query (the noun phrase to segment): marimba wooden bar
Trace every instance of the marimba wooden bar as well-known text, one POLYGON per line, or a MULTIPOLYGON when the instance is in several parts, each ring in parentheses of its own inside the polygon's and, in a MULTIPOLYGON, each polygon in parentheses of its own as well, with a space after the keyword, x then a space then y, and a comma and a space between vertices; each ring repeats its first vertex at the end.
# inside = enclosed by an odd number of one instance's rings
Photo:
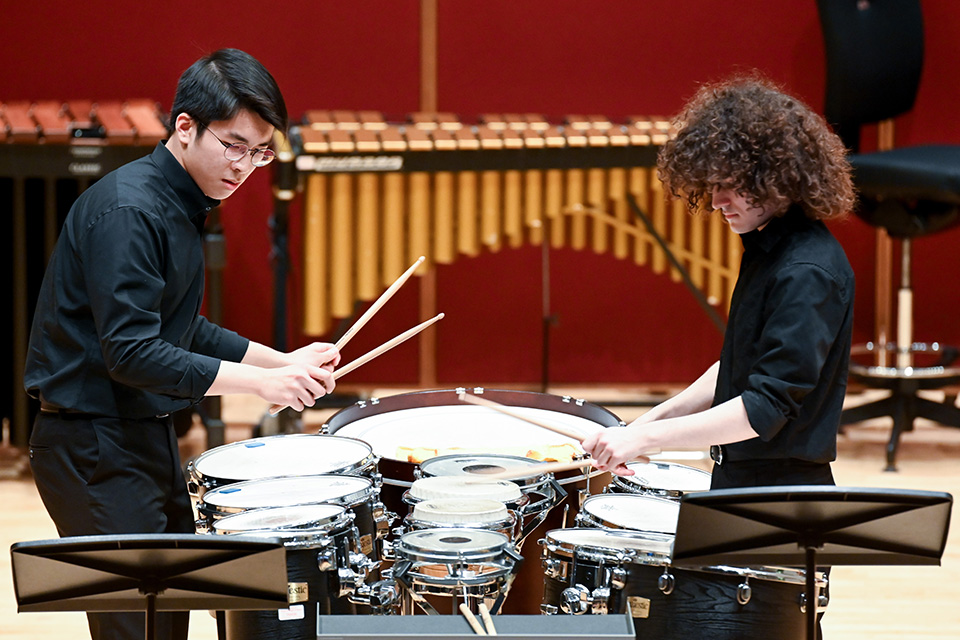
POLYGON ((29 428, 29 406, 22 384, 32 300, 66 214, 74 199, 94 181, 109 171, 151 152, 157 142, 167 136, 158 105, 151 100, 109 101, 0 101, 0 197, 4 211, 11 211, 10 228, 12 266, 11 339, 8 363, 12 363, 12 384, 2 396, 5 412, 9 403, 13 444, 26 447, 29 428))
POLYGON ((277 190, 288 203, 296 189, 303 192, 303 329, 306 335, 325 336, 335 318, 350 317, 357 301, 371 301, 420 255, 428 257, 423 273, 436 264, 448 264, 460 257, 530 244, 606 253, 680 280, 681 274, 669 265, 667 255, 631 209, 627 198, 631 195, 708 300, 716 305, 728 303, 739 266, 740 245, 717 216, 689 216, 681 202, 668 200, 654 170, 658 150, 673 132, 664 119, 636 117, 617 124, 602 116, 569 116, 561 123, 550 123, 537 114, 486 114, 470 125, 449 114, 412 114, 407 122, 389 123, 377 112, 307 111, 301 124, 291 128, 288 148, 280 156, 278 180, 277 190))

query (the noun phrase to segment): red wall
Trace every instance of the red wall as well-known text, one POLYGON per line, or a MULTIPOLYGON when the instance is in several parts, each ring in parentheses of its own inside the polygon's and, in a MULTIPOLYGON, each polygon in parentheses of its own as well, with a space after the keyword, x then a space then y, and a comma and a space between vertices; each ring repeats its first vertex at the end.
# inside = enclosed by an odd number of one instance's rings
MULTIPOLYGON (((603 114, 617 120, 629 115, 672 115, 701 82, 719 79, 737 70, 757 68, 818 108, 822 104, 824 63, 815 3, 742 0, 734 4, 711 1, 549 0, 464 2, 440 1, 438 81, 439 108, 470 119, 487 112, 540 112, 557 121, 566 114, 603 114)), ((158 5, 90 0, 71 9, 55 2, 19 3, 0 25, 0 100, 152 97, 168 110, 178 74, 200 55, 222 46, 240 47, 260 58, 279 80, 294 119, 308 109, 372 109, 398 120, 419 107, 419 3, 414 0, 330 2, 293 0, 275 5, 246 1, 212 5, 174 0, 158 5)), ((551 309, 560 322, 550 330, 549 377, 553 383, 688 382, 718 356, 720 336, 681 284, 609 256, 566 251, 551 251, 551 309)), ((448 316, 437 326, 438 374, 440 384, 539 383, 542 360, 541 252, 536 246, 463 260, 437 269, 437 305, 448 316)), ((222 206, 229 258, 225 282, 225 324, 255 339, 271 343, 273 314, 268 217, 272 208, 269 172, 263 172, 222 206)), ((898 144, 960 141, 960 122, 954 115, 959 96, 953 68, 960 57, 960 9, 950 0, 925 1, 928 49, 927 63, 915 111, 898 121, 898 144)), ((955 272, 960 228, 915 242, 916 339, 960 343, 955 272)), ((873 230, 854 217, 833 227, 846 248, 858 276, 856 340, 864 341, 872 335, 873 283, 873 230)), ((350 345, 350 359, 417 322, 418 290, 411 282, 350 345)), ((417 346, 410 342, 351 375, 351 382, 415 384, 417 380, 417 346)), ((295 257, 290 314, 290 344, 306 340, 296 328, 299 259, 295 257)))

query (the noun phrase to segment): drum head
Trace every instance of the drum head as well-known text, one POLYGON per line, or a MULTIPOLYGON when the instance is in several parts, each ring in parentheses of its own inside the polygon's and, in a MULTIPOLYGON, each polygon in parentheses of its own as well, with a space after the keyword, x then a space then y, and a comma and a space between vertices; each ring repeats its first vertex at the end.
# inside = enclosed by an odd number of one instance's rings
POLYGON ((427 500, 445 498, 476 499, 480 498, 494 500, 504 503, 513 502, 521 499, 522 493, 517 484, 504 480, 489 480, 460 476, 439 476, 422 478, 415 481, 409 491, 410 497, 416 500, 427 500))
POLYGON ((530 472, 526 478, 535 478, 542 475, 538 468, 545 462, 524 457, 498 454, 467 454, 463 455, 452 455, 438 456, 421 463, 420 470, 424 476, 457 476, 461 475, 481 478, 486 474, 498 473, 510 469, 529 468, 530 472))
POLYGON ((203 496, 203 502, 209 505, 224 508, 249 509, 334 502, 340 504, 351 504, 364 498, 372 491, 373 482, 365 477, 328 474, 330 475, 270 478, 233 483, 207 492, 203 496))
POLYGON ((448 498, 423 501, 415 504, 411 515, 411 519, 423 522, 435 523, 442 527, 449 526, 471 524, 483 525, 503 522, 509 518, 508 510, 503 502, 489 499, 477 499, 448 498))
POLYGON ((496 531, 462 528, 440 528, 408 532, 402 535, 399 541, 399 549, 407 555, 422 556, 446 556, 453 560, 461 557, 475 561, 478 557, 500 552, 509 542, 507 536, 496 531))
POLYGON ((320 529, 329 527, 342 518, 346 508, 336 505, 322 504, 300 505, 288 507, 275 507, 251 510, 227 516, 213 523, 213 531, 220 534, 272 530, 301 529, 320 529))
POLYGON ((658 489, 683 493, 709 490, 711 482, 711 473, 688 466, 671 462, 633 462, 626 464, 628 468, 634 471, 635 475, 617 477, 621 482, 635 490, 652 489, 658 489))
POLYGON ((577 400, 544 394, 490 390, 459 389, 401 394, 359 404, 340 411, 325 424, 328 432, 360 439, 371 444, 375 453, 382 458, 404 462, 420 463, 435 456, 475 453, 491 453, 544 460, 553 450, 566 458, 583 452, 579 442, 508 415, 483 407, 459 402, 459 391, 482 392, 483 397, 509 406, 516 412, 537 420, 562 426, 586 436, 602 428, 622 424, 616 416, 599 406, 577 400))
POLYGON ((591 496, 584 501, 583 511, 604 527, 675 535, 679 514, 680 502, 642 495, 624 494, 602 494, 591 496))
POLYGON ((548 531, 546 535, 547 544, 566 550, 564 554, 570 558, 576 549, 594 549, 615 554, 619 552, 631 552, 631 555, 639 556, 652 554, 662 558, 667 563, 672 552, 673 540, 670 536, 646 535, 640 532, 623 532, 589 528, 571 528, 548 531))
POLYGON ((220 446, 201 454, 194 462, 194 468, 203 478, 215 478, 230 482, 285 476, 299 476, 349 472, 364 465, 372 455, 371 447, 364 442, 344 437, 303 434, 286 434, 249 439, 220 446))

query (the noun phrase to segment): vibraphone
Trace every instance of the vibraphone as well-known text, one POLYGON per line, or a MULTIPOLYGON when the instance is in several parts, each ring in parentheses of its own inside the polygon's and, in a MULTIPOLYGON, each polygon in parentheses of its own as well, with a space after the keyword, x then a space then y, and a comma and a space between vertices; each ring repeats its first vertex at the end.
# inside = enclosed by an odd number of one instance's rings
POLYGON ((12 386, 3 394, 5 407, 10 404, 13 443, 25 447, 28 430, 28 401, 22 389, 22 368, 25 358, 30 315, 45 265, 56 241, 63 219, 76 197, 95 180, 111 170, 150 152, 158 141, 167 136, 157 104, 148 100, 98 102, 77 100, 64 103, 53 101, 0 103, 0 201, 5 211, 11 211, 9 239, 12 258, 12 340, 8 362, 12 362, 12 386))
POLYGON ((377 112, 308 111, 300 125, 292 127, 288 141, 280 153, 275 188, 278 212, 303 191, 303 330, 306 335, 325 335, 333 319, 350 317, 357 301, 372 301, 419 256, 427 256, 427 267, 527 243, 611 253, 679 280, 682 274, 671 265, 657 235, 688 273, 692 283, 714 305, 728 302, 738 270, 741 247, 718 216, 690 216, 679 201, 670 202, 655 174, 656 152, 671 134, 670 123, 656 119, 633 118, 618 125, 603 117, 569 117, 555 125, 536 115, 487 115, 470 125, 449 114, 413 114, 407 123, 389 123, 377 112), (650 219, 653 232, 631 211, 630 196, 650 219))

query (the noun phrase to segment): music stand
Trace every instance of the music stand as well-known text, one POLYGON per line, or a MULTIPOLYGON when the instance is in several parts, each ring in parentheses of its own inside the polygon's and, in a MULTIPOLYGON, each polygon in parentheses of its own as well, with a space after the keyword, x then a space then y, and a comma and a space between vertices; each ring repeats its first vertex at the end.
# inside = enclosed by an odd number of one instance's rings
POLYGON ((272 538, 243 539, 235 536, 204 536, 193 534, 123 534, 68 537, 58 539, 15 543, 11 548, 14 587, 19 612, 54 611, 146 611, 146 639, 155 638, 155 616, 157 611, 252 609, 284 608, 288 606, 286 553, 281 540, 272 538))
POLYGON ((812 486, 786 486, 718 490, 686 494, 682 497, 672 559, 676 566, 707 566, 719 564, 746 566, 767 565, 806 567, 806 611, 807 639, 816 640, 816 565, 939 565, 946 544, 952 499, 949 493, 910 490, 812 486))

